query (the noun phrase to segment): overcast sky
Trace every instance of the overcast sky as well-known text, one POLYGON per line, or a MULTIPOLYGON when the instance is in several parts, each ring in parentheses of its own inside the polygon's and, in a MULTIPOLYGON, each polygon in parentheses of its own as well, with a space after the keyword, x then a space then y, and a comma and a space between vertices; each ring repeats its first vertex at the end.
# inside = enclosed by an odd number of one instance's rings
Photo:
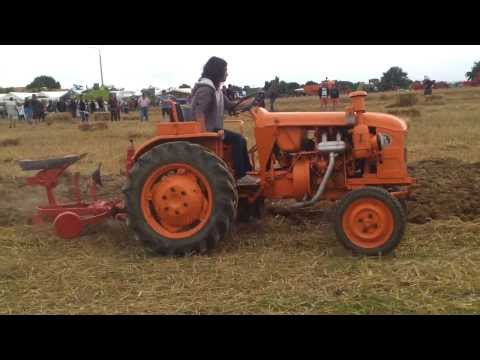
MULTIPOLYGON (((100 45, 103 65, 104 84, 134 90, 138 90, 152 85, 160 88, 177 87, 183 83, 191 85, 199 78, 203 66, 210 56, 220 56, 228 62, 229 77, 226 82, 241 86, 263 86, 264 81, 279 76, 282 81, 303 83, 310 80, 321 81, 327 76, 331 79, 354 81, 367 81, 371 78, 379 78, 390 66, 400 66, 412 80, 421 80, 425 74, 434 80, 460 81, 465 79, 464 74, 471 69, 474 61, 480 61, 480 45, 464 46, 428 46, 422 45, 406 46, 390 45, 386 46, 344 45, 329 46, 321 45, 179 45, 100 45)), ((91 86, 96 82, 100 83, 98 51, 89 47, 94 45, 31 45, 0 45, 0 87, 24 86, 40 75, 50 75, 60 82, 63 88, 69 88, 74 84, 91 86)))

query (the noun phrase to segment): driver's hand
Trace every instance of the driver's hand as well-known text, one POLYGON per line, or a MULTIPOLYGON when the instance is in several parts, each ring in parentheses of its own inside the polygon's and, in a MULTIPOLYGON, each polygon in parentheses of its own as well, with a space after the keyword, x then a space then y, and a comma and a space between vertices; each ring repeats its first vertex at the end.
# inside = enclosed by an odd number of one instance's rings
POLYGON ((224 140, 225 136, 224 130, 222 129, 223 130, 219 130, 218 133, 219 136, 222 141, 224 140))

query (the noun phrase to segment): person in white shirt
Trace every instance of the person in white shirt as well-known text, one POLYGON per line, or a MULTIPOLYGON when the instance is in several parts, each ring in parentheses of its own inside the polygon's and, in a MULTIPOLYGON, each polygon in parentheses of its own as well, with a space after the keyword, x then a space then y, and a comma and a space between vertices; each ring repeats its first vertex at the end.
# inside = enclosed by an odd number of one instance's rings
POLYGON ((19 121, 22 120, 26 121, 25 120, 25 115, 24 106, 25 105, 21 104, 16 106, 17 109, 19 121))
POLYGON ((140 108, 140 121, 148 121, 148 108, 150 104, 150 100, 147 98, 145 93, 143 93, 141 98, 139 98, 138 103, 138 104, 140 108))
POLYGON ((16 103, 13 98, 14 97, 10 97, 8 101, 5 102, 6 109, 8 118, 10 119, 10 124, 9 128, 15 128, 16 126, 16 122, 18 115, 16 103))

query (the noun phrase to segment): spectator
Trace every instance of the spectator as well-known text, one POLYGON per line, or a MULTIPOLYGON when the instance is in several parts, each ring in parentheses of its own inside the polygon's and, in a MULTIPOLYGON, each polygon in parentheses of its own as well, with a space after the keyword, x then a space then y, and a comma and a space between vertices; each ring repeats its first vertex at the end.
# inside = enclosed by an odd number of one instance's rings
POLYGON ((128 98, 125 98, 123 101, 123 110, 125 114, 128 114, 129 112, 129 106, 130 106, 128 98))
POLYGON ((111 92, 109 99, 108 104, 111 115, 111 121, 119 121, 118 106, 118 101, 116 97, 116 94, 112 93, 111 92))
POLYGON ((33 115, 33 111, 31 103, 31 100, 28 98, 26 98, 24 105, 24 109, 25 117, 26 121, 30 124, 32 124, 33 115))
POLYGON ((55 107, 52 100, 49 100, 48 103, 47 108, 47 112, 55 112, 55 107))
POLYGON ((339 90, 336 86, 335 83, 332 88, 330 90, 330 97, 333 110, 335 111, 336 107, 339 103, 339 90))
POLYGON ((87 105, 85 101, 83 100, 83 96, 80 96, 80 100, 78 106, 80 114, 81 120, 81 122, 88 122, 88 116, 87 105))
POLYGON ((72 117, 74 120, 76 117, 77 109, 77 105, 76 100, 72 98, 70 101, 69 108, 70 113, 71 111, 72 117))
POLYGON ((44 116, 44 110, 43 105, 37 98, 35 94, 33 94, 32 99, 31 106, 32 104, 33 115, 34 123, 37 123, 41 121, 44 116))
POLYGON ((424 82, 423 80, 424 90, 424 94, 425 96, 430 95, 432 95, 433 91, 433 86, 435 82, 431 80, 426 76, 424 76, 424 82))
POLYGON ((166 118, 168 119, 170 118, 171 108, 171 103, 167 100, 170 100, 168 95, 167 95, 165 89, 164 91, 163 89, 162 94, 160 97, 160 104, 162 111, 162 115, 163 119, 165 119, 165 115, 169 116, 166 118))
POLYGON ((101 112, 105 112, 105 108, 103 99, 102 97, 98 97, 97 100, 96 100, 99 106, 99 111, 101 112))
POLYGON ((19 122, 20 121, 22 120, 25 121, 25 117, 24 106, 23 104, 18 104, 16 108, 17 110, 19 122))
POLYGON ((231 84, 229 84, 227 89, 226 90, 226 94, 228 99, 232 101, 234 100, 234 94, 233 89, 231 84))
POLYGON ((96 109, 96 106, 94 101, 92 99, 89 104, 89 108, 91 109, 89 109, 91 114, 95 113, 96 109))
POLYGON ((327 109, 328 104, 329 92, 328 86, 327 82, 323 82, 320 86, 319 91, 319 95, 321 103, 321 109, 327 109))
POLYGON ((15 128, 16 126, 16 122, 18 115, 16 104, 13 98, 14 97, 10 97, 8 101, 5 102, 7 114, 8 119, 10 120, 10 124, 9 128, 15 128))
POLYGON ((279 77, 274 77, 276 78, 267 85, 268 88, 266 89, 270 103, 270 111, 273 112, 275 111, 274 107, 276 99, 278 98, 279 94, 279 77))
POLYGON ((138 104, 140 108, 140 121, 148 121, 148 108, 150 104, 150 100, 146 97, 145 93, 142 93, 142 97, 138 100, 138 104))
POLYGON ((66 112, 66 104, 64 100, 62 99, 60 99, 57 103, 57 111, 60 112, 66 112))

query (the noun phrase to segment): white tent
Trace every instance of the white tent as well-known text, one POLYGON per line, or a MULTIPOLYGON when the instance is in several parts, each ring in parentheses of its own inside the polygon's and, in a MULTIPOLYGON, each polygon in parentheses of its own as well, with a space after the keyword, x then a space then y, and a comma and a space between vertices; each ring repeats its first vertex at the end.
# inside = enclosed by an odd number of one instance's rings
POLYGON ((112 93, 116 95, 117 99, 122 99, 128 97, 130 97, 136 95, 136 93, 135 91, 121 90, 122 91, 118 90, 120 91, 109 91, 112 93))
POLYGON ((10 97, 14 97, 15 98, 14 96, 8 93, 4 94, 0 94, 0 102, 6 101, 9 100, 10 97))
POLYGON ((34 94, 38 96, 36 97, 40 97, 41 96, 37 93, 18 92, 10 92, 12 93, 8 93, 17 101, 25 101, 26 98, 32 98, 32 97, 34 94))
POLYGON ((69 92, 67 91, 43 91, 38 94, 39 97, 45 97, 49 99, 47 100, 58 100, 64 96, 69 92))

